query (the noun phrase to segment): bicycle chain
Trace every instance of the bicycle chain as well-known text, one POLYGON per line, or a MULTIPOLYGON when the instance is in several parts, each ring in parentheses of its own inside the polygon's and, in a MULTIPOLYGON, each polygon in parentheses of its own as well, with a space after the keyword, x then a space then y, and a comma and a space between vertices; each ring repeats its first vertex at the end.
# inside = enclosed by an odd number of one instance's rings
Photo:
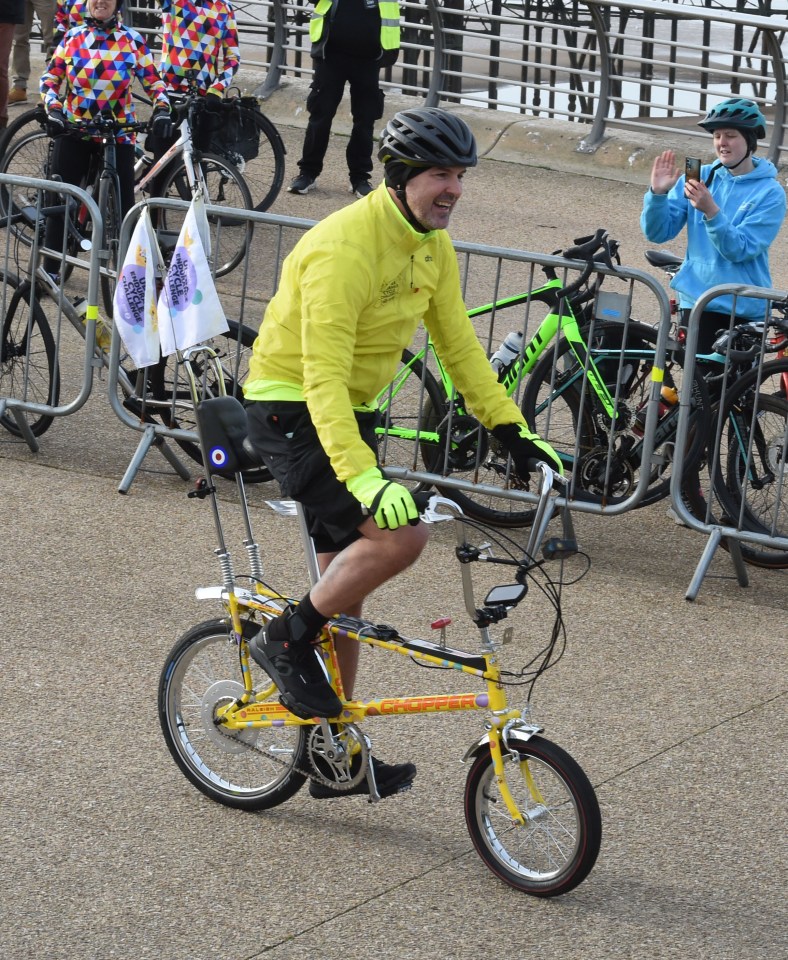
MULTIPOLYGON (((312 753, 307 742, 307 754, 311 769, 307 770, 301 769, 297 764, 293 764, 259 747, 255 744, 246 742, 225 729, 219 720, 214 720, 214 726, 222 736, 236 744, 241 744, 248 750, 258 753, 262 756, 290 770, 303 776, 309 781, 323 784, 330 787, 338 792, 347 792, 356 786, 363 778, 356 776, 347 783, 329 780, 322 775, 315 765, 312 757, 312 753)), ((366 764, 362 763, 362 768, 366 777, 366 764)), ((367 746, 367 757, 371 756, 371 752, 367 746)), ((347 724, 343 726, 355 726, 347 724)))

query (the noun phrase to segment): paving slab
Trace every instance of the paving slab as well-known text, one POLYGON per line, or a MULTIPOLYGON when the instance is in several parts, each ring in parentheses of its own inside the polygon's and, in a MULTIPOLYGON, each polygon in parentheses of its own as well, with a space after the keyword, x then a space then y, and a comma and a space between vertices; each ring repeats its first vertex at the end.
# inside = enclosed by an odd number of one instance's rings
MULTIPOLYGON (((563 591, 568 651, 536 687, 534 708, 548 735, 577 758, 598 790, 603 816, 603 849, 592 875, 574 892, 549 903, 525 897, 500 884, 475 856, 463 820, 464 751, 481 733, 481 719, 470 714, 371 721, 368 729, 381 757, 416 760, 420 770, 413 791, 373 807, 359 797, 320 803, 303 792, 274 810, 252 816, 211 803, 184 779, 169 756, 158 726, 155 689, 165 656, 179 634, 220 611, 194 598, 194 587, 218 580, 210 509, 186 496, 188 488, 153 451, 125 498, 116 489, 138 441, 110 412, 100 380, 84 410, 53 425, 36 453, 0 435, 0 567, 2 571, 0 709, 2 719, 0 833, 2 843, 0 955, 15 959, 207 960, 227 956, 284 960, 495 956, 511 960, 535 953, 551 960, 776 958, 785 955, 785 685, 787 572, 750 569, 750 587, 738 587, 728 556, 720 550, 695 603, 683 599, 705 539, 670 522, 663 503, 616 518, 577 517, 578 535, 592 562, 586 577, 563 591)), ((638 219, 643 183, 590 165, 582 173, 554 161, 531 165, 507 156, 483 161, 470 175, 451 232, 455 239, 550 252, 601 225, 622 238, 624 262, 645 269, 638 219)), ((423 633, 438 615, 452 615, 449 641, 462 647, 467 625, 450 531, 438 528, 418 565, 370 599, 367 612, 410 633, 423 633)), ((249 492, 267 573, 284 591, 298 593, 304 581, 293 521, 273 514, 263 503, 277 491, 267 483, 249 492)), ((404 687, 417 693, 454 691, 459 680, 366 650, 362 660, 358 694, 368 696, 404 687)), ((342 128, 333 139, 320 189, 304 198, 283 193, 272 212, 317 219, 347 202, 342 128)), ((538 651, 551 621, 534 592, 516 621, 515 660, 538 651)), ((266 105, 288 144, 288 174, 293 176, 303 131, 272 98, 266 105)), ((788 286, 785 232, 775 243, 775 283, 788 286)), ((228 489, 222 493, 233 536, 240 530, 228 489)), ((241 564, 238 536, 230 544, 241 564)))

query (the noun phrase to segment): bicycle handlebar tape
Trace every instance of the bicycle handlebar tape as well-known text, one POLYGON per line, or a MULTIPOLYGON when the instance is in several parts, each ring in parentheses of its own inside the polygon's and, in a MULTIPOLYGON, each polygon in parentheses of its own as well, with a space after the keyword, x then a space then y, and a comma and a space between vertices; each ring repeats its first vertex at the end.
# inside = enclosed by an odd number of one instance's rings
POLYGON ((523 478, 527 477, 532 470, 532 461, 544 461, 562 477, 564 473, 563 465, 557 453, 547 442, 531 431, 525 423, 511 423, 494 427, 491 431, 494 437, 508 449, 518 475, 523 478))
POLYGON ((403 485, 384 479, 378 467, 373 467, 347 480, 346 485, 349 491, 370 513, 379 528, 392 530, 405 525, 418 523, 419 514, 411 493, 403 485))

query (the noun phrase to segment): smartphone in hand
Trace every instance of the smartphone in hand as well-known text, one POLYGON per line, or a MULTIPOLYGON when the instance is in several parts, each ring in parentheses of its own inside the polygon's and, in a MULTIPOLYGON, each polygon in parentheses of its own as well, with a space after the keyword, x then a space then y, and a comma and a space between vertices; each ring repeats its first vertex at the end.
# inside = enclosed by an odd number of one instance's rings
POLYGON ((691 180, 700 181, 701 171, 701 161, 699 158, 689 157, 685 157, 685 176, 687 180, 691 180))

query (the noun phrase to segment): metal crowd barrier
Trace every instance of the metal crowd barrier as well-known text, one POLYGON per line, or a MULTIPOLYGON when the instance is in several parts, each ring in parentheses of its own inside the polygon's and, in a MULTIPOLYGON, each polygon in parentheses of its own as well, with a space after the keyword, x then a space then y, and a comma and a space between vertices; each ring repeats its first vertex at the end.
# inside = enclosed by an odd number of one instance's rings
MULTIPOLYGON (((762 104, 769 120, 767 156, 777 164, 786 146, 786 86, 784 47, 788 24, 786 5, 762 0, 722 4, 713 0, 411 0, 401 2, 402 45, 398 64, 383 71, 384 89, 422 99, 428 107, 444 103, 483 106, 518 116, 560 119, 578 123, 588 130, 579 150, 593 153, 613 128, 668 133, 677 129, 703 140, 708 136, 694 125, 713 102, 730 95, 750 97, 762 104)), ((313 6, 308 0, 244 0, 235 4, 245 68, 266 70, 266 76, 255 92, 265 100, 290 76, 310 80, 313 71, 307 25, 313 6)), ((148 11, 154 0, 134 0, 127 11, 155 43, 159 19, 148 11)))
POLYGON ((774 349, 773 331, 763 322, 753 331, 756 342, 752 356, 739 358, 742 366, 736 366, 736 353, 717 354, 715 362, 697 361, 698 319, 712 299, 725 295, 734 297, 727 332, 729 339, 736 325, 736 303, 741 296, 763 301, 763 321, 772 316, 774 304, 788 300, 787 291, 740 285, 723 284, 713 287, 698 300, 689 317, 686 339, 686 367, 671 489, 673 508, 686 526, 708 535, 708 540, 685 597, 695 600, 718 547, 724 544, 728 548, 740 586, 748 586, 748 578, 741 551, 750 547, 768 557, 770 551, 788 553, 788 358, 785 372, 767 374, 766 361, 788 357, 788 352, 774 349), (692 427, 692 379, 697 365, 710 378, 712 420, 706 455, 697 474, 690 474, 705 507, 702 519, 692 514, 681 487, 691 481, 684 480, 686 443, 692 427), (758 371, 751 389, 741 390, 749 371, 758 371))
MULTIPOLYGON (((474 440, 465 409, 460 421, 457 400, 440 413, 448 427, 436 442, 434 416, 428 405, 436 399, 425 390, 424 377, 439 374, 434 353, 428 349, 418 375, 410 378, 411 389, 401 392, 396 385, 396 423, 385 420, 379 448, 383 464, 388 473, 413 482, 453 489, 520 509, 536 500, 533 494, 520 488, 505 463, 490 471, 486 463, 486 439, 474 440), (461 466, 456 465, 457 428, 468 433, 461 466), (431 455, 424 457, 426 443, 431 443, 431 455)), ((600 290, 590 290, 587 306, 593 327, 614 316, 626 319, 633 312, 649 321, 652 342, 643 366, 644 408, 654 408, 637 441, 639 462, 644 465, 637 476, 618 477, 618 428, 606 430, 607 446, 592 451, 600 489, 615 491, 592 502, 577 501, 572 505, 584 512, 616 515, 637 506, 646 495, 654 470, 671 471, 661 451, 653 453, 660 389, 652 371, 662 369, 668 341, 670 314, 668 297, 661 284, 640 270, 596 264, 590 279, 603 278, 600 290)), ((314 221, 249 211, 244 217, 254 225, 252 247, 242 268, 215 282, 226 313, 242 334, 216 340, 228 386, 245 378, 250 352, 267 302, 275 291, 284 257, 314 221)), ((142 435, 119 489, 126 493, 153 442, 172 441, 180 445, 196 444, 193 415, 179 356, 168 359, 164 393, 156 391, 156 367, 138 378, 135 406, 122 402, 115 380, 123 345, 115 333, 110 349, 109 401, 122 422, 142 435)), ((563 257, 457 242, 465 301, 470 307, 529 292, 544 285, 543 268, 553 269, 564 286, 573 282, 586 265, 563 257)), ((527 342, 550 311, 540 299, 521 297, 516 305, 490 310, 474 318, 477 335, 491 354, 512 330, 521 330, 527 342)), ((621 348, 630 346, 627 331, 636 327, 623 322, 618 339, 604 354, 605 378, 614 400, 629 374, 621 348)), ((574 427, 567 454, 573 457, 576 486, 588 453, 588 437, 575 436, 574 427)), ((132 211, 122 227, 121 248, 126 248, 136 213, 132 211)), ((384 391, 378 399, 382 410, 394 410, 392 395, 384 391)), ((152 200, 149 208, 184 206, 177 201, 152 200)), ((518 381, 511 392, 518 404, 522 402, 523 383, 518 381)), ((418 333, 411 350, 418 351, 425 341, 423 331, 418 333)), ((205 391, 216 390, 215 384, 203 383, 205 391)), ((544 357, 562 355, 554 349, 544 357)), ((561 334, 554 345, 564 345, 561 334)))
POLYGON ((85 238, 78 255, 67 252, 65 236, 62 249, 49 251, 60 278, 72 273, 67 297, 61 285, 48 277, 42 267, 43 211, 58 201, 48 192, 54 185, 45 180, 0 175, 0 241, 2 245, 0 275, 0 312, 2 335, 2 353, 0 357, 0 425, 35 452, 39 449, 39 439, 57 418, 75 413, 85 404, 91 392, 96 370, 102 366, 101 351, 96 345, 102 334, 98 314, 102 220, 94 199, 81 189, 58 183, 58 190, 69 202, 68 223, 85 238), (71 289, 82 294, 73 300, 71 289))

